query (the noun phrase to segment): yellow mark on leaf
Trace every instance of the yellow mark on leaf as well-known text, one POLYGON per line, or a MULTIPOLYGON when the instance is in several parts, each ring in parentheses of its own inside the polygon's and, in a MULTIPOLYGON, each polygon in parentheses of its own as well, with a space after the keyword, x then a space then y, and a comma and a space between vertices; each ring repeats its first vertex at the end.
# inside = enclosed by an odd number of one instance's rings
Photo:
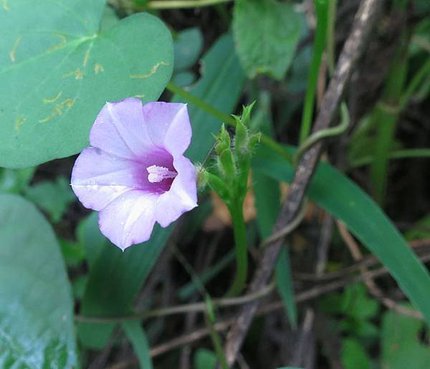
POLYGON ((12 48, 9 53, 9 57, 12 63, 16 61, 16 51, 22 39, 22 36, 19 36, 15 41, 15 42, 12 48))
POLYGON ((78 68, 77 70, 76 68, 75 75, 75 79, 78 80, 83 79, 84 75, 84 73, 78 68))
POLYGON ((83 79, 84 75, 84 74, 80 68, 77 68, 76 70, 69 72, 63 75, 63 78, 71 77, 75 77, 76 80, 80 80, 83 79))
POLYGON ((9 11, 10 9, 8 2, 8 0, 2 0, 0 1, 2 6, 2 7, 5 11, 9 11))
POLYGON ((41 101, 43 101, 43 103, 48 104, 54 103, 56 101, 61 97, 62 93, 62 91, 60 91, 57 95, 51 98, 45 98, 41 101))
POLYGON ((145 96, 145 94, 137 94, 133 96, 139 98, 144 98, 145 96))
POLYGON ((55 36, 59 38, 59 43, 58 43, 54 45, 49 48, 48 47, 48 52, 52 52, 53 51, 64 47, 65 45, 66 47, 67 41, 66 36, 65 36, 61 34, 55 34, 55 36))
POLYGON ((46 117, 40 120, 39 119, 39 123, 45 123, 50 121, 55 118, 60 116, 72 108, 75 102, 75 99, 68 98, 55 105, 50 114, 46 117))
POLYGON ((94 66, 94 73, 97 74, 103 72, 104 72, 104 68, 101 64, 97 64, 97 62, 94 66))
POLYGON ((21 115, 19 116, 17 116, 15 122, 15 131, 17 131, 18 132, 23 124, 24 124, 27 119, 25 116, 21 115))
POLYGON ((149 72, 144 74, 132 74, 128 76, 132 79, 145 79, 150 77, 157 72, 161 65, 162 66, 167 66, 170 64, 163 61, 161 61, 153 66, 149 72))
POLYGON ((91 48, 89 47, 86 51, 84 55, 83 62, 83 67, 86 67, 90 56, 91 48))

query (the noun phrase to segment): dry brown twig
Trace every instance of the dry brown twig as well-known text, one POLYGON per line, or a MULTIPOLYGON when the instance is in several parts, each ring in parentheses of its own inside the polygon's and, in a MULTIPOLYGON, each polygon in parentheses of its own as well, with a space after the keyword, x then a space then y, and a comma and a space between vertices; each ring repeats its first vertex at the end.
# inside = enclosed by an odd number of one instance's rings
MULTIPOLYGON (((336 272, 332 272, 321 275, 299 274, 295 274, 296 278, 306 281, 319 282, 323 284, 298 293, 296 297, 297 302, 303 302, 342 287, 350 283, 364 280, 364 275, 358 276, 356 280, 350 278, 363 268, 367 268, 367 275, 372 278, 380 276, 383 269, 385 274, 389 272, 382 268, 375 271, 368 269, 379 265, 379 261, 374 256, 367 256, 361 260, 336 272)), ((188 304, 177 305, 138 312, 133 315, 120 316, 116 317, 99 317, 75 316, 76 322, 99 323, 117 323, 132 320, 145 320, 151 318, 170 316, 180 314, 188 314, 194 312, 205 312, 207 308, 206 302, 193 302, 188 304)), ((248 294, 233 298, 212 299, 213 305, 218 308, 225 308, 243 305, 248 303, 253 300, 268 297, 275 287, 273 282, 254 294, 248 294)), ((430 246, 430 239, 422 239, 410 241, 410 246, 415 249, 418 257, 424 262, 430 260, 428 250, 430 246)))
MULTIPOLYGON (((336 112, 348 81, 365 44, 366 40, 372 29, 383 0, 362 0, 353 25, 351 33, 346 41, 338 61, 335 71, 323 100, 314 125, 314 132, 328 128, 336 112)), ((323 148, 323 142, 320 141, 303 154, 299 162, 294 179, 289 189, 288 197, 284 203, 274 229, 275 234, 293 222, 298 213, 306 191, 317 165, 323 148)), ((252 301, 241 309, 235 322, 229 331, 225 347, 226 360, 230 366, 234 363, 252 320, 259 305, 259 301, 252 301)), ((283 241, 281 238, 267 245, 256 273, 249 287, 249 292, 259 291, 266 285, 273 271, 274 266, 283 241)))
MULTIPOLYGON (((302 303, 316 298, 323 295, 340 289, 351 283, 362 282, 364 277, 360 274, 354 277, 348 278, 341 278, 337 280, 331 281, 321 286, 312 287, 308 290, 301 292, 296 295, 296 303, 302 303)), ((183 345, 192 343, 208 336, 209 332, 209 328, 202 328, 193 332, 188 333, 156 346, 151 349, 151 356, 155 357, 177 348, 183 345)), ((268 303, 256 311, 256 316, 264 315, 284 308, 282 300, 268 303)), ((216 323, 214 328, 218 331, 222 331, 228 329, 235 321, 235 319, 228 319, 216 323)), ((375 270, 369 271, 368 277, 374 279, 380 277, 389 273, 387 269, 382 267, 375 270)), ((430 261, 430 254, 426 253, 420 257, 421 261, 426 262, 430 261)))
MULTIPOLYGON (((330 280, 322 285, 313 287, 301 292, 297 293, 295 297, 296 303, 303 303, 342 288, 351 283, 361 282, 365 279, 362 273, 354 276, 349 276, 364 265, 368 267, 369 263, 360 262, 355 264, 353 269, 348 267, 344 268, 340 273, 336 273, 335 279, 331 278, 321 278, 321 281, 330 280)), ((210 331, 207 327, 203 327, 190 332, 188 332, 151 348, 151 357, 156 357, 188 344, 198 341, 208 336, 210 331)), ((430 254, 427 249, 430 245, 430 239, 411 241, 411 247, 418 248, 424 247, 424 250, 416 251, 422 263, 430 261, 430 254)), ((257 310, 256 315, 264 315, 284 308, 283 301, 279 301, 269 302, 257 310)), ((369 270, 367 276, 369 278, 375 279, 390 273, 384 266, 374 270, 369 270)), ((216 323, 214 328, 218 331, 222 331, 227 330, 235 321, 234 317, 216 323)), ((109 369, 124 369, 136 363, 138 359, 134 358, 110 366, 109 369)), ((377 263, 377 259, 373 257, 369 257, 366 261, 371 261, 373 265, 377 263)), ((184 312, 189 309, 183 309, 184 312)))

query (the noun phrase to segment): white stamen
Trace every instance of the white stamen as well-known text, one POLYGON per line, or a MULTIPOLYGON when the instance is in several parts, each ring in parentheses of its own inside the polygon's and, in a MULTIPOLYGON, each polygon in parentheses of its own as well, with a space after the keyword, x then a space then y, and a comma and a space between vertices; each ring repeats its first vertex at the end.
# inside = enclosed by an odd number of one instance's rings
POLYGON ((151 183, 158 183, 165 179, 171 178, 175 178, 177 174, 176 172, 171 171, 167 168, 161 166, 153 165, 149 167, 147 167, 148 175, 148 181, 151 183))

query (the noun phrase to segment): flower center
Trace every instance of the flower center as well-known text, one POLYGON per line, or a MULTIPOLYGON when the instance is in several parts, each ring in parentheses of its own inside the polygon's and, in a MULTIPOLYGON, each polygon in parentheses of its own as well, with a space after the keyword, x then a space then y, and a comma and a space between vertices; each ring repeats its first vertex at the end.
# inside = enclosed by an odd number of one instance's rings
POLYGON ((146 168, 148 173, 148 181, 151 183, 159 183, 165 179, 172 179, 176 177, 177 173, 173 171, 171 171, 167 168, 162 166, 153 165, 151 166, 146 168))

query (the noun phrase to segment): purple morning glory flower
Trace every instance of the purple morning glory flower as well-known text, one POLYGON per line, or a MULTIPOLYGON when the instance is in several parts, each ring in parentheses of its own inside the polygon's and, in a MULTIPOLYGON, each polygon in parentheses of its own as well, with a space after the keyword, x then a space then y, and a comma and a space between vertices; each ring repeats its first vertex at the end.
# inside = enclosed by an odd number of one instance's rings
POLYGON ((99 211, 99 225, 102 233, 113 243, 123 250, 131 245, 149 240, 155 222, 159 223, 162 227, 166 227, 181 215, 197 206, 196 170, 192 163, 183 155, 190 143, 192 133, 186 105, 178 103, 153 102, 143 105, 138 98, 129 98, 115 103, 106 103, 99 114, 90 132, 90 147, 84 149, 77 159, 73 169, 71 183, 74 192, 85 207, 99 211))

